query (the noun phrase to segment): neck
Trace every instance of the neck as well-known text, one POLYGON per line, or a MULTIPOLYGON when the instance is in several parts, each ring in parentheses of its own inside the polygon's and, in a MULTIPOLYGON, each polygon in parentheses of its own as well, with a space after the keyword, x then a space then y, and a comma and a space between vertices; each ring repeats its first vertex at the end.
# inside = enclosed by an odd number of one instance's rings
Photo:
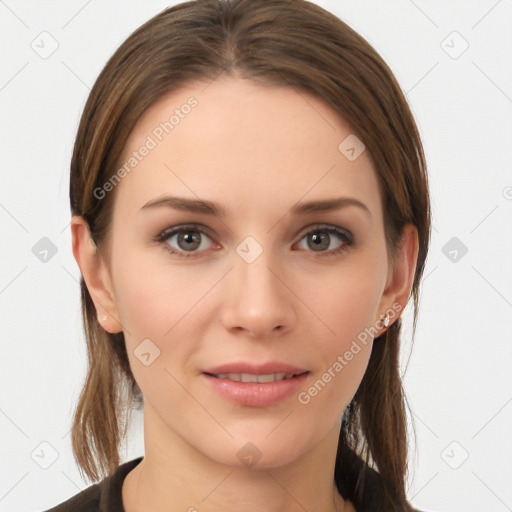
POLYGON ((146 402, 144 415, 145 454, 143 460, 126 476, 122 491, 125 512, 166 512, 170 510, 221 512, 243 508, 244 512, 303 512, 307 510, 320 510, 328 512, 348 512, 349 508, 339 494, 334 483, 334 466, 339 433, 339 424, 335 425, 324 439, 313 448, 287 464, 271 467, 244 467, 222 464, 206 456, 169 429, 146 402))

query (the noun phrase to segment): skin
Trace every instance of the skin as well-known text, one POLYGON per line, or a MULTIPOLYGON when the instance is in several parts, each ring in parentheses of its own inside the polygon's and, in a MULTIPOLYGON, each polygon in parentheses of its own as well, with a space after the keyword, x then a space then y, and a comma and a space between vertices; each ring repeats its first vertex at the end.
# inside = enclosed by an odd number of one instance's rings
POLYGON ((299 402, 296 394, 271 407, 247 407, 229 402, 209 387, 200 374, 207 367, 234 361, 282 361, 310 370, 309 380, 300 390, 307 390, 348 349, 359 333, 376 324, 394 303, 404 308, 411 290, 418 250, 417 229, 407 225, 394 268, 386 256, 381 196, 375 171, 367 151, 351 162, 337 148, 351 132, 341 118, 318 98, 286 87, 266 87, 241 79, 219 78, 209 85, 196 82, 168 95, 150 107, 140 119, 126 144, 122 162, 143 144, 148 134, 193 95, 199 103, 117 186, 108 257, 96 252, 83 218, 72 216, 73 252, 97 308, 99 322, 108 333, 124 331, 131 368, 144 396, 145 459, 127 475, 122 492, 126 512, 182 510, 217 511, 236 510, 278 512, 312 510, 353 512, 353 504, 342 499, 332 481, 342 413, 354 395, 367 368, 373 339, 306 405, 299 402), (228 212, 226 219, 162 207, 140 212, 144 204, 165 194, 220 203, 228 212), (166 228, 198 222, 209 230, 190 259, 166 252, 164 245, 186 254, 188 246, 175 235, 157 245, 153 239, 166 228), (367 206, 369 213, 355 206, 301 216, 287 214, 297 202, 329 199, 342 196, 356 198, 367 206), (334 256, 325 256, 345 243, 335 235, 326 235, 325 245, 318 249, 307 235, 321 223, 351 231, 356 241, 334 256), (254 262, 248 263, 235 252, 238 245, 250 234, 264 250, 254 262), (146 367, 133 352, 146 337, 160 349, 160 356, 146 367), (236 455, 248 441, 262 453, 258 462, 249 469, 236 455))

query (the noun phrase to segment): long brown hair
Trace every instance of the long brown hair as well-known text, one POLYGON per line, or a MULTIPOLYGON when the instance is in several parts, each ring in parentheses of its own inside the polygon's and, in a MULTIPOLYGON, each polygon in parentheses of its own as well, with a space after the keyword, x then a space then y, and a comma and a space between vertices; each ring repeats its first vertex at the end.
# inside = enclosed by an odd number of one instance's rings
MULTIPOLYGON (((416 328, 420 282, 430 240, 430 210, 425 158, 417 128, 406 100, 391 71, 371 45, 335 15, 306 0, 199 0, 182 3, 164 10, 134 31, 109 60, 93 86, 80 121, 71 162, 70 183, 71 211, 85 219, 99 251, 107 254, 107 244, 114 200, 113 192, 100 199, 94 191, 114 175, 127 138, 144 111, 164 95, 194 80, 213 80, 222 74, 251 80, 262 85, 283 85, 312 94, 326 102, 364 143, 377 172, 382 199, 388 257, 394 261, 404 225, 411 223, 418 229, 419 251, 412 292, 414 307, 413 335, 416 328)), ((368 368, 351 403, 343 415, 334 476, 341 495, 364 508, 375 499, 376 510, 411 510, 406 498, 407 446, 405 399, 399 372, 400 318, 380 337, 375 339, 368 368)), ((131 411, 141 400, 141 394, 130 369, 123 334, 108 334, 98 322, 94 305, 85 283, 81 277, 82 314, 88 350, 88 370, 72 424, 72 449, 81 471, 92 481, 113 473, 120 463, 119 449, 128 428, 131 411)))

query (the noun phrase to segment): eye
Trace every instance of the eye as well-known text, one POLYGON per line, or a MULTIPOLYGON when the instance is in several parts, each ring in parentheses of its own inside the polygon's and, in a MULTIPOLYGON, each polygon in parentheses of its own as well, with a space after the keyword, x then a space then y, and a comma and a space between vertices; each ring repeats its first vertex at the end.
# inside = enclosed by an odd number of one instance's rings
POLYGON ((312 252, 320 252, 324 256, 334 256, 342 251, 347 250, 350 246, 354 245, 354 240, 352 235, 348 231, 332 226, 324 225, 320 225, 309 231, 301 238, 301 241, 305 239, 306 241, 307 248, 313 248, 312 252), (331 245, 333 235, 341 242, 336 247, 332 248, 331 245))
MULTIPOLYGON (((172 254, 187 258, 197 256, 202 252, 207 250, 211 244, 205 241, 205 237, 212 242, 211 237, 206 233, 205 229, 198 225, 185 225, 168 229, 159 234, 154 241, 162 245, 164 249, 172 254)), ((354 239, 351 233, 343 229, 327 225, 319 225, 308 231, 301 237, 300 242, 306 239, 306 250, 310 249, 312 253, 315 252, 322 256, 334 256, 354 245, 354 239), (333 236, 338 239, 338 244, 333 249, 332 244, 333 236)))
POLYGON ((204 237, 211 239, 202 228, 196 225, 192 225, 188 226, 181 226, 166 230, 160 234, 155 238, 155 242, 163 244, 164 249, 173 254, 176 254, 182 257, 189 257, 196 256, 198 252, 201 252, 207 249, 208 243, 205 244, 204 237), (173 239, 177 247, 173 247, 171 243, 173 239))

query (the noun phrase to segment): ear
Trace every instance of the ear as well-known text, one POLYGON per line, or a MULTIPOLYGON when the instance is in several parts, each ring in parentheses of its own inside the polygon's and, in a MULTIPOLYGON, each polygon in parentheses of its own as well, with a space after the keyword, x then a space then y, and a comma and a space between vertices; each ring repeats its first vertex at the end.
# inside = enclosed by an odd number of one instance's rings
POLYGON ((72 244, 73 254, 78 265, 94 304, 100 325, 109 333, 117 333, 123 330, 119 320, 119 316, 114 297, 109 271, 106 264, 103 260, 90 234, 90 230, 87 222, 83 217, 76 215, 72 215, 71 227, 72 235, 72 244))
MULTIPOLYGON (((390 318, 390 325, 398 318, 405 307, 409 299, 413 284, 417 261, 419 248, 417 227, 411 224, 406 224, 403 229, 401 240, 397 249, 396 262, 394 266, 389 265, 388 277, 379 307, 379 319, 388 311, 395 311, 396 315, 390 318)), ((385 327, 378 336, 382 335, 386 329, 385 327)))

